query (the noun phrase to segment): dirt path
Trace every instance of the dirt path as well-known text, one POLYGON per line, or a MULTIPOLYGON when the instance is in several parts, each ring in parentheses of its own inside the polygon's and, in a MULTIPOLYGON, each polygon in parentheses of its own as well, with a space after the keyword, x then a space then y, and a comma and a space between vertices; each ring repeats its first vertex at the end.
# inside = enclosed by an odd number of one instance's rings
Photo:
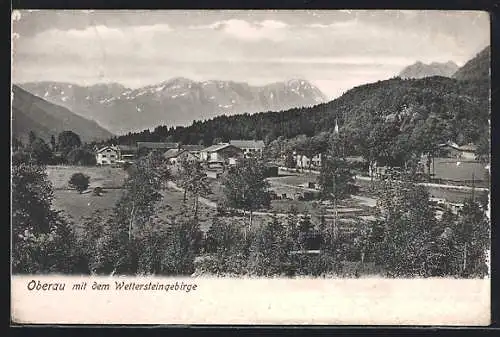
POLYGON ((365 205, 369 207, 376 207, 377 200, 372 198, 366 197, 365 196, 351 195, 352 198, 357 200, 360 201, 360 204, 365 205))

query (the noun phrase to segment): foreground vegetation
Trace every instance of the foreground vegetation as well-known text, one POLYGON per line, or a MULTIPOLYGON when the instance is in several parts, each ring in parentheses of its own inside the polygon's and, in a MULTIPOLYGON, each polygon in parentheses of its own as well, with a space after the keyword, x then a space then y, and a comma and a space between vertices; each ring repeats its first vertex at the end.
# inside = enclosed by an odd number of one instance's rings
MULTIPOLYGON (((44 168, 33 161, 16 162, 13 170, 12 263, 13 273, 64 273, 118 275, 184 275, 201 274, 270 276, 319 275, 358 276, 369 272, 391 277, 439 276, 480 277, 487 274, 486 251, 489 247, 489 223, 484 211, 485 207, 474 200, 467 201, 461 215, 455 215, 447 211, 440 220, 436 220, 433 209, 428 202, 428 193, 426 189, 408 182, 383 181, 377 187, 380 203, 380 220, 373 222, 358 221, 353 232, 342 232, 339 226, 327 224, 323 217, 314 222, 307 214, 299 216, 292 208, 286 218, 273 217, 257 226, 251 215, 252 211, 269 205, 266 184, 255 160, 245 161, 224 176, 224 204, 229 211, 232 207, 244 208, 250 216, 239 225, 229 218, 214 215, 206 234, 200 228, 200 207, 196 201, 207 192, 205 179, 195 167, 184 172, 185 177, 174 178, 161 158, 153 153, 142 158, 130 171, 123 190, 110 212, 96 212, 73 222, 61 212, 53 210, 53 190, 44 168), (179 208, 166 219, 160 215, 164 190, 167 180, 178 179, 184 182, 187 193, 179 208)), ((329 186, 332 180, 346 174, 346 168, 333 161, 324 166, 329 173, 322 176, 329 186)), ((340 191, 349 187, 349 179, 340 180, 336 190, 328 191, 323 188, 324 198, 336 200, 345 197, 340 191)), ((75 191, 75 196, 84 197, 75 191)))

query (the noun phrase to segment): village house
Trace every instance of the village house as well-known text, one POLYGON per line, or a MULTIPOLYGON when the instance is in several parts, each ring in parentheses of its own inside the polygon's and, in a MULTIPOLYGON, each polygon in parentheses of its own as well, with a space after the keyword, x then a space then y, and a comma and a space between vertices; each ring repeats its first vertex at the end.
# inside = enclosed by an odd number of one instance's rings
POLYGON ((120 157, 119 161, 122 162, 131 162, 135 159, 137 150, 137 146, 125 145, 118 145, 117 147, 119 148, 120 152, 120 157))
POLYGON ((460 146, 453 142, 449 142, 439 145, 441 151, 445 153, 449 157, 466 160, 476 160, 476 154, 477 146, 470 144, 460 146))
POLYGON ((214 145, 210 146, 200 151, 200 159, 205 162, 212 163, 219 163, 232 165, 236 164, 237 160, 244 156, 243 150, 235 146, 228 143, 221 143, 214 145))
POLYGON ((137 142, 137 152, 140 153, 155 151, 159 151, 164 152, 170 149, 176 149, 180 146, 179 145, 178 143, 170 142, 137 142))
POLYGON ((198 156, 185 149, 168 149, 163 155, 163 157, 167 160, 170 165, 176 165, 180 163, 180 162, 184 160, 190 162, 195 162, 199 160, 198 156))
POLYGON ((253 157, 258 157, 262 156, 262 153, 265 146, 264 142, 261 140, 230 140, 229 144, 239 148, 244 151, 243 152, 243 153, 246 158, 253 157))
POLYGON ((206 147, 202 145, 193 145, 187 144, 185 145, 180 145, 179 149, 180 148, 182 150, 186 150, 188 151, 199 158, 200 152, 206 147))
POLYGON ((112 145, 110 146, 105 146, 101 148, 96 151, 96 161, 97 165, 111 165, 115 163, 119 160, 121 159, 121 155, 120 150, 117 146, 112 145))
POLYGON ((294 157, 296 161, 296 167, 300 169, 309 169, 310 166, 311 168, 312 169, 317 169, 321 167, 322 155, 321 153, 314 156, 311 159, 307 156, 294 153, 294 157))

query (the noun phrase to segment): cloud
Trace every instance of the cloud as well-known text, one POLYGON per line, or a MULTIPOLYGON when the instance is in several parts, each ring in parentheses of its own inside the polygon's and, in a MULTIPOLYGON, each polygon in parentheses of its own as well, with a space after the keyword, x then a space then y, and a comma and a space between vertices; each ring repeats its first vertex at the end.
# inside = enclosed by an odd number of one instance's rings
POLYGON ((15 66, 12 74, 15 81, 51 80, 94 82, 102 72, 112 81, 141 85, 151 84, 176 76, 182 76, 200 80, 219 79, 265 83, 293 78, 303 78, 317 82, 330 97, 355 85, 393 76, 406 66, 420 60, 426 63, 433 61, 466 61, 476 50, 475 45, 481 43, 485 38, 469 19, 469 26, 452 25, 456 20, 418 15, 412 20, 403 14, 401 18, 366 16, 354 11, 350 14, 336 11, 308 12, 304 15, 299 11, 257 14, 226 12, 202 12, 191 14, 176 12, 161 13, 109 14, 77 15, 73 13, 44 11, 30 15, 22 10, 22 20, 14 23, 14 31, 22 36, 13 43, 15 66))
POLYGON ((359 24, 359 21, 356 19, 352 19, 354 20, 341 21, 330 23, 329 24, 317 23, 307 24, 306 27, 311 28, 332 29, 340 29, 351 28, 359 24))
POLYGON ((192 29, 210 29, 223 32, 231 37, 247 41, 271 40, 276 41, 285 40, 287 31, 286 28, 291 27, 287 23, 275 20, 267 20, 250 22, 240 19, 229 19, 215 22, 211 24, 206 25, 188 26, 192 29))

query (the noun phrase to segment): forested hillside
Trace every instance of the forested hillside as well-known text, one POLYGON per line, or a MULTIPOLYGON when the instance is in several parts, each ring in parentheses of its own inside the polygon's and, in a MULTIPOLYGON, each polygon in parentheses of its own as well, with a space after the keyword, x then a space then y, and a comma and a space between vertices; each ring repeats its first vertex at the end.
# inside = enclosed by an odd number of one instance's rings
POLYGON ((474 58, 470 60, 453 75, 453 78, 460 80, 489 80, 490 74, 490 62, 491 54, 490 45, 478 53, 474 58))
POLYGON ((33 95, 17 86, 13 84, 12 91, 13 96, 12 105, 12 133, 14 138, 26 141, 29 137, 30 132, 35 132, 38 136, 46 141, 64 131, 73 131, 79 135, 84 141, 92 141, 106 139, 112 136, 110 132, 99 125, 94 121, 86 119, 61 106, 53 104, 33 95))

